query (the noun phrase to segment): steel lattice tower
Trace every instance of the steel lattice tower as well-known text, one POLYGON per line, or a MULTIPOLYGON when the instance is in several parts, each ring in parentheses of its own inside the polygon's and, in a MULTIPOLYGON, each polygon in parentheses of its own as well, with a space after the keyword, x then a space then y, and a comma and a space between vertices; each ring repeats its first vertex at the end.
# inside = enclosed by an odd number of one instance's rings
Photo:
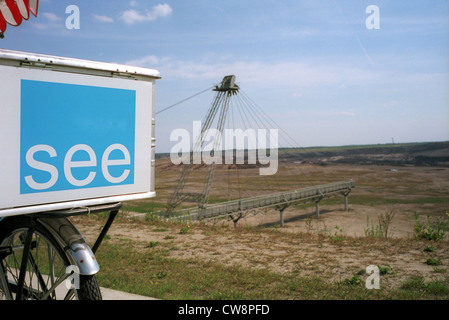
POLYGON ((195 201, 198 205, 200 217, 206 208, 208 201, 215 170, 215 161, 210 164, 206 175, 202 193, 189 193, 183 192, 186 182, 193 168, 193 160, 194 154, 201 153, 206 133, 207 133, 218 114, 217 130, 219 134, 215 136, 212 152, 213 154, 220 144, 220 139, 216 137, 222 137, 223 129, 225 124, 231 97, 239 92, 239 88, 235 83, 235 76, 231 75, 223 78, 220 86, 217 86, 212 90, 217 92, 204 121, 202 125, 201 132, 194 144, 192 152, 190 154, 190 160, 188 164, 184 165, 180 177, 173 193, 167 204, 166 215, 168 217, 172 214, 176 207, 185 201, 195 201))

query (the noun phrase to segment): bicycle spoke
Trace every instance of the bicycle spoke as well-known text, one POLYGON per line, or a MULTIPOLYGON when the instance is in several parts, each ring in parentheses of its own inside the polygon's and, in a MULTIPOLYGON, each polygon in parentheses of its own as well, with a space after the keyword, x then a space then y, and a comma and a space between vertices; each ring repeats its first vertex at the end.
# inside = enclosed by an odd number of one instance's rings
POLYGON ((35 299, 57 300, 64 299, 101 299, 101 294, 98 285, 94 276, 83 277, 81 282, 77 271, 71 273, 67 271, 73 262, 73 257, 60 246, 60 239, 54 237, 50 230, 44 225, 29 218, 20 217, 10 223, 6 229, 0 230, 0 299, 14 299, 18 300, 35 299), (76 278, 76 287, 70 286, 76 278))
POLYGON ((33 233, 34 230, 31 228, 27 231, 26 236, 24 242, 24 248, 22 256, 22 259, 20 267, 20 272, 18 281, 17 286, 17 290, 16 300, 21 300, 23 295, 23 291, 26 273, 27 269, 28 261, 28 257, 30 253, 31 248, 31 244, 33 233))

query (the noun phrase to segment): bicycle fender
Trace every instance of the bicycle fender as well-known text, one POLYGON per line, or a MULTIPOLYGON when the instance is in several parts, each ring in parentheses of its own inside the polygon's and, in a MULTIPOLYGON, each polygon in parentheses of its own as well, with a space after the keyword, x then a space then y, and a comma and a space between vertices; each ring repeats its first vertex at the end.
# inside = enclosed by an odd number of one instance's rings
POLYGON ((71 263, 74 263, 79 269, 79 273, 82 275, 94 275, 101 269, 92 250, 78 229, 65 217, 53 217, 51 218, 38 218, 38 221, 46 227, 57 240, 64 250, 69 253, 69 257, 71 257, 71 263))

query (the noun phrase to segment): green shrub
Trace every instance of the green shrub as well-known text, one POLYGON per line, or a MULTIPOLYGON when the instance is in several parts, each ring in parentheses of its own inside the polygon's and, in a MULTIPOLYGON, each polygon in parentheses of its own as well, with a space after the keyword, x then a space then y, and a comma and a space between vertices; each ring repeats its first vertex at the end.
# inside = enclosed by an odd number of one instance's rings
POLYGON ((158 244, 159 246, 159 242, 155 241, 152 241, 150 242, 148 247, 151 248, 153 248, 157 246, 158 244))
POLYGON ((187 234, 190 228, 188 226, 185 226, 181 227, 181 228, 179 233, 182 234, 187 234))
POLYGON ((343 285, 350 286, 361 286, 363 283, 362 279, 356 274, 354 274, 352 278, 345 279, 341 282, 343 285))
POLYGON ((386 266, 380 266, 380 265, 378 266, 379 270, 379 274, 382 275, 384 275, 388 273, 388 272, 392 272, 393 270, 393 268, 388 264, 384 265, 386 266))
POLYGON ((427 226, 419 221, 419 216, 415 211, 415 222, 414 233, 416 238, 420 239, 424 239, 437 241, 442 239, 444 237, 446 229, 449 227, 449 221, 444 222, 439 219, 433 224, 431 223, 429 215, 427 218, 427 226))
POLYGON ((367 217, 367 228, 364 229, 366 238, 367 237, 380 238, 387 238, 388 236, 388 232, 393 219, 396 213, 396 212, 392 210, 390 211, 385 212, 385 214, 381 214, 378 219, 379 222, 377 226, 374 226, 373 222, 367 217))
POLYGON ((428 258, 426 262, 427 265, 436 266, 441 265, 442 263, 440 258, 428 258))

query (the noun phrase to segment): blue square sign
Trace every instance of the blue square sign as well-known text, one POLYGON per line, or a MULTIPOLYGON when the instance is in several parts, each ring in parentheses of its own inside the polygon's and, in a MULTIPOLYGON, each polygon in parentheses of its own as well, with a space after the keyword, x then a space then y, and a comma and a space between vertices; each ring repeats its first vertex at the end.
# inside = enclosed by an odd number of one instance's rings
POLYGON ((29 80, 21 80, 20 161, 20 193, 24 194, 133 184, 134 180, 135 131, 136 92, 132 90, 29 80))

